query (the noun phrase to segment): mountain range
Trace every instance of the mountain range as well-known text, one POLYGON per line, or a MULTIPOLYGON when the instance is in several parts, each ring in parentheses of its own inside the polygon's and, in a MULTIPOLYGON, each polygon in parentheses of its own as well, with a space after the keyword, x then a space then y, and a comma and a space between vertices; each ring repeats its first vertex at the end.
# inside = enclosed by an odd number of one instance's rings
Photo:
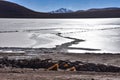
POLYGON ((97 9, 95 8, 86 10, 82 10, 74 11, 69 9, 63 8, 53 11, 47 13, 43 12, 37 12, 29 9, 18 4, 2 0, 0 2, 0 18, 120 18, 120 8, 115 7, 103 8, 97 9))

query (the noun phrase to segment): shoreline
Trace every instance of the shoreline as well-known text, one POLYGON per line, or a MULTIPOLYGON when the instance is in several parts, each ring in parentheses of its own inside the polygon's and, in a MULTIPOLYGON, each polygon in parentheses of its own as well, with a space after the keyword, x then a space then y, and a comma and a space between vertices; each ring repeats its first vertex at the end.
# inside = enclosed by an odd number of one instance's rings
MULTIPOLYGON (((118 72, 102 72, 86 71, 67 71, 63 70, 53 71, 45 71, 45 69, 44 68, 36 69, 35 70, 32 68, 24 68, 6 67, 4 68, 0 68, 0 74, 1 80, 8 80, 6 79, 13 80, 119 80, 120 78, 120 73, 118 72)), ((38 58, 43 60, 48 59, 53 59, 53 62, 60 61, 58 60, 67 61, 71 60, 69 61, 73 62, 78 61, 82 61, 84 63, 94 63, 95 65, 98 64, 103 64, 107 66, 111 66, 109 65, 111 64, 116 67, 120 67, 120 62, 117 61, 120 61, 120 55, 114 54, 116 55, 112 54, 79 54, 69 53, 71 54, 67 53, 59 53, 55 54, 51 53, 51 54, 48 53, 43 55, 41 54, 42 55, 37 55, 37 57, 32 57, 32 58, 29 59, 25 58, 25 60, 29 60, 28 61, 31 59, 34 61, 34 59, 38 58), (113 63, 115 64, 112 64, 113 63)), ((104 69, 102 65, 101 68, 103 68, 104 69)), ((14 54, 13 56, 15 56, 14 54)), ((14 57, 13 59, 15 59, 14 57)), ((23 60, 24 62, 24 58, 23 60)), ((39 61, 38 59, 37 61, 39 61)), ((90 67, 89 65, 88 67, 90 67)))
POLYGON ((120 54, 118 53, 119 54, 104 53, 100 54, 102 53, 97 54, 99 53, 73 53, 61 52, 57 52, 55 53, 51 52, 41 53, 41 50, 39 54, 39 49, 36 53, 36 51, 28 52, 30 51, 23 53, 11 53, 13 52, 9 53, 5 52, 7 53, 0 53, 0 58, 7 57, 10 59, 33 59, 38 58, 43 60, 46 59, 51 59, 59 61, 60 60, 66 60, 75 61, 90 62, 88 63, 103 64, 108 65, 119 66, 120 68, 120 54))

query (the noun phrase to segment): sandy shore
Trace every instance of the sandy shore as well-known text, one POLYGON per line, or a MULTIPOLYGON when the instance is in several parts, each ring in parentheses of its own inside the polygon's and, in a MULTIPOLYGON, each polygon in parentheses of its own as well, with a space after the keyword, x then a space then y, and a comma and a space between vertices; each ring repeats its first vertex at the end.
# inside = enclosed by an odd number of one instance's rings
POLYGON ((19 58, 21 59, 28 58, 39 58, 43 60, 43 59, 47 59, 60 60, 66 60, 75 61, 79 61, 93 63, 98 63, 108 65, 120 66, 120 54, 105 54, 97 53, 99 54, 89 53, 88 54, 82 53, 36 53, 38 54, 34 53, 36 54, 31 53, 25 54, 27 53, 18 53, 20 54, 16 53, 8 53, 10 54, 6 53, 0 53, 0 57, 8 56, 10 58, 14 58, 12 59, 16 58, 20 59, 19 58))

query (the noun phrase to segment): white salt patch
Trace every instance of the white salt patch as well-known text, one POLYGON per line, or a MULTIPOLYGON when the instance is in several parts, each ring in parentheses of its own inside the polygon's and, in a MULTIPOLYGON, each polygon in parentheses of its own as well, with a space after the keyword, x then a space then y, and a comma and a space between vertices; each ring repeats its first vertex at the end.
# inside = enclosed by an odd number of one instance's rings
POLYGON ((17 32, 15 33, 0 33, 0 47, 29 47, 35 43, 35 41, 31 39, 30 38, 28 34, 29 33, 21 32, 17 32))

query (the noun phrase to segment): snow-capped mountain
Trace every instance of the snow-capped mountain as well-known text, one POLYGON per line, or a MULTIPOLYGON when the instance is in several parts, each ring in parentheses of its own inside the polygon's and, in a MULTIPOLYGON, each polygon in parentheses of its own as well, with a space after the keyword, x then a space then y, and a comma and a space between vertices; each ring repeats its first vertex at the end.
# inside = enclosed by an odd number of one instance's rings
POLYGON ((72 13, 73 11, 69 9, 64 8, 60 8, 60 9, 53 11, 49 12, 52 13, 72 13))

